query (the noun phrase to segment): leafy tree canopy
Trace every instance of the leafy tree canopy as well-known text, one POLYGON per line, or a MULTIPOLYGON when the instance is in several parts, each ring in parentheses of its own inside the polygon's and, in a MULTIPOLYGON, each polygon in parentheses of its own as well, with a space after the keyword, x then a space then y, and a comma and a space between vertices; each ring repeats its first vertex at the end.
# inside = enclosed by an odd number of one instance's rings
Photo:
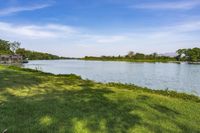
POLYGON ((23 56, 24 59, 29 58, 31 60, 44 60, 59 59, 63 59, 66 57, 61 57, 54 55, 46 53, 39 52, 27 50, 23 48, 20 48, 21 43, 14 41, 15 42, 11 42, 4 40, 0 39, 0 56, 1 54, 4 55, 18 54, 22 56, 23 56))
POLYGON ((191 48, 193 49, 189 48, 191 49, 181 49, 177 50, 177 55, 178 53, 177 59, 183 61, 198 62, 200 61, 200 48, 191 48))

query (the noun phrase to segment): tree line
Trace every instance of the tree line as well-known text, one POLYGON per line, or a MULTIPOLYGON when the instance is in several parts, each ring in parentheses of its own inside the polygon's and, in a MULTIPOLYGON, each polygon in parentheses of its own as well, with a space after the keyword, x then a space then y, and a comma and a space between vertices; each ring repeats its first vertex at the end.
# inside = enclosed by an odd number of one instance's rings
POLYGON ((46 53, 39 52, 27 50, 23 48, 20 48, 16 50, 16 54, 18 54, 24 57, 24 58, 28 58, 30 60, 50 60, 61 59, 65 59, 65 57, 59 57, 59 56, 46 53))
POLYGON ((12 55, 17 54, 23 56, 24 59, 28 58, 30 60, 44 60, 61 59, 65 59, 65 57, 61 57, 54 55, 46 53, 39 52, 23 49, 25 48, 20 48, 21 43, 14 41, 16 42, 11 42, 4 40, 0 39, 0 55, 12 55))
MULTIPOLYGON (((197 48, 181 49, 180 49, 176 51, 177 55, 176 57, 163 56, 159 55, 156 53, 148 54, 148 55, 141 53, 136 53, 132 51, 128 52, 128 54, 124 56, 104 56, 98 57, 90 56, 86 56, 82 59, 87 60, 96 60, 121 61, 138 61, 157 62, 177 61, 200 62, 200 48, 199 48, 195 47, 197 48)), ((39 52, 23 49, 25 48, 20 48, 21 43, 14 41, 15 42, 11 42, 4 40, 0 39, 0 56, 1 54, 5 55, 17 54, 21 55, 25 59, 27 58, 31 60, 42 60, 61 59, 68 59, 70 58, 63 57, 59 57, 59 56, 46 53, 39 52)))
POLYGON ((132 51, 128 52, 128 54, 123 56, 104 56, 98 57, 90 56, 86 56, 82 59, 87 60, 91 60, 114 61, 129 61, 138 62, 142 61, 149 62, 160 62, 177 61, 181 61, 196 62, 200 62, 200 48, 190 48, 188 49, 180 49, 176 51, 177 55, 178 56, 171 57, 167 56, 163 56, 156 53, 148 54, 148 55, 141 53, 136 53, 132 51))
POLYGON ((139 61, 138 62, 142 61, 141 62, 145 61, 146 62, 164 62, 171 61, 175 61, 177 60, 173 57, 165 56, 161 56, 156 53, 153 53, 148 55, 141 53, 136 53, 132 51, 128 52, 128 54, 123 56, 119 55, 120 56, 103 56, 99 57, 87 56, 84 57, 85 60, 101 60, 116 61, 128 61, 132 62, 131 61, 135 62, 139 61))
POLYGON ((200 62, 200 48, 199 48, 195 47, 197 48, 181 49, 177 50, 178 57, 177 55, 176 59, 179 61, 183 61, 196 62, 200 62))
POLYGON ((0 39, 0 54, 14 54, 19 47, 20 47, 20 43, 15 41, 16 42, 11 42, 4 40, 0 39))

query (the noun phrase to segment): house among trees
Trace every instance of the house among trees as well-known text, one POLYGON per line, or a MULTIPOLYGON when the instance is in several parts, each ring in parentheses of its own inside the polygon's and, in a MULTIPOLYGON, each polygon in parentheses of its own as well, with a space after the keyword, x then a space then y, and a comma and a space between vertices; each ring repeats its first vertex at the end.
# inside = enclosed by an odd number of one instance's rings
POLYGON ((0 64, 16 64, 24 62, 23 61, 23 57, 20 55, 0 55, 0 64))

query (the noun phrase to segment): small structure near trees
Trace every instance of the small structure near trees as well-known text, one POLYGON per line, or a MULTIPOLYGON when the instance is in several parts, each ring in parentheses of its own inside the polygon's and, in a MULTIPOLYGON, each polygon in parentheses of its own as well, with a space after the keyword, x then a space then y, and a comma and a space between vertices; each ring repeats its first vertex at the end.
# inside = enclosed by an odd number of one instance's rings
POLYGON ((15 52, 17 51, 15 50, 19 49, 20 45, 20 43, 18 42, 11 42, 0 39, 0 64, 18 64, 23 62, 23 57, 15 52))
POLYGON ((0 55, 0 64, 18 64, 23 62, 23 57, 20 55, 0 55))

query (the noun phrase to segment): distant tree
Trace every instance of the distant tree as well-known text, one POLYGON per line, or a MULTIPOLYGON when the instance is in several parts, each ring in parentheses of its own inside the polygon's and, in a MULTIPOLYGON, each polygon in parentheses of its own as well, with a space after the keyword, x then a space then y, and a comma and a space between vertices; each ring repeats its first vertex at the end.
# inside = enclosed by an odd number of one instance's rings
POLYGON ((39 52, 27 50, 23 48, 20 48, 21 43, 20 45, 20 43, 15 41, 13 42, 11 42, 0 39, 0 54, 18 54, 22 56, 23 56, 24 60, 25 58, 29 58, 31 60, 42 60, 57 59, 62 59, 65 57, 61 57, 54 55, 46 53, 39 52))
POLYGON ((155 58, 159 55, 155 52, 152 54, 154 59, 157 59, 155 58))
POLYGON ((189 61, 194 62, 200 61, 200 48, 193 48, 191 49, 181 49, 177 50, 177 55, 178 53, 177 60, 189 61))
POLYGON ((129 51, 127 56, 131 58, 132 57, 134 56, 134 52, 133 51, 129 51))
POLYGON ((188 50, 184 49, 180 49, 176 51, 177 55, 177 57, 176 57, 179 62, 181 59, 184 59, 182 58, 186 56, 186 51, 188 50))
POLYGON ((25 49, 23 48, 19 48, 16 50, 16 54, 18 54, 22 56, 23 56, 24 59, 27 58, 27 53, 25 49))
POLYGON ((15 41, 11 43, 10 44, 10 50, 14 53, 16 53, 16 50, 19 49, 19 48, 21 44, 21 43, 15 41))
POLYGON ((11 54, 12 52, 10 49, 10 45, 9 41, 7 41, 0 39, 0 54, 11 54))
POLYGON ((200 48, 195 48, 191 49, 188 49, 186 52, 186 56, 188 61, 196 62, 200 60, 200 48))
POLYGON ((23 56, 24 59, 27 58, 31 60, 44 60, 57 59, 61 59, 61 57, 54 55, 46 53, 39 52, 27 50, 23 48, 20 48, 16 50, 16 54, 18 54, 22 56, 23 56))
POLYGON ((137 53, 134 55, 134 59, 145 59, 145 54, 139 53, 137 53))

